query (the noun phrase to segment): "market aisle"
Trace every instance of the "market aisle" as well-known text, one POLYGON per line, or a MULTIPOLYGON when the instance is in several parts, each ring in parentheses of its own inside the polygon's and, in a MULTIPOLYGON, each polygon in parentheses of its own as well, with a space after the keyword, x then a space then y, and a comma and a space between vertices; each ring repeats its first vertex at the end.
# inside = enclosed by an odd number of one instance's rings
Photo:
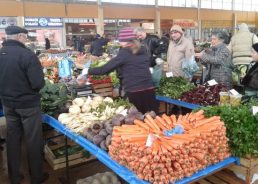
MULTIPOLYGON (((97 160, 75 167, 71 168, 70 171, 71 184, 75 184, 78 179, 87 177, 95 174, 99 172, 101 173, 102 172, 109 171, 111 170, 97 160)), ((50 168, 50 167, 46 161, 44 161, 44 168, 49 174, 49 178, 45 184, 59 184, 59 177, 64 176, 65 172, 65 169, 60 169, 55 171, 50 168)), ((4 150, 0 152, 0 178, 1 184, 9 184, 8 177, 7 167, 6 156, 6 148, 4 148, 4 150)), ((27 161, 25 157, 23 156, 22 171, 25 177, 21 184, 29 184, 29 176, 27 166, 27 161)), ((23 148, 23 155, 25 150, 23 148)))

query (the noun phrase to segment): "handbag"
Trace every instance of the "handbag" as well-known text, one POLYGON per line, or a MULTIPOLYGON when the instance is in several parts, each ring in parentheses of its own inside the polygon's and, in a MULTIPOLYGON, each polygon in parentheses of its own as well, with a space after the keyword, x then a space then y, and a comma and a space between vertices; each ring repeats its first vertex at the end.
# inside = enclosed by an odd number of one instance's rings
POLYGON ((245 77, 243 79, 241 83, 241 84, 245 85, 245 86, 253 89, 258 90, 258 63, 256 63, 247 73, 245 77))

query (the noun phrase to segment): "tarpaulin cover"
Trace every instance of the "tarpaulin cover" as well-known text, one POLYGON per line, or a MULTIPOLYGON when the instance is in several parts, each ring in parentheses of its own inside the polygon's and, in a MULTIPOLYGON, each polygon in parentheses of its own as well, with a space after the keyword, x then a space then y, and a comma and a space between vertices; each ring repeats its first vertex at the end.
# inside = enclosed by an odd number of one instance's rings
POLYGON ((196 109, 202 106, 194 104, 193 104, 185 102, 178 100, 172 99, 168 97, 160 96, 156 96, 156 99, 163 102, 176 105, 190 109, 196 109))
MULTIPOLYGON (((85 138, 73 132, 60 123, 59 121, 48 115, 43 115, 43 122, 47 123, 58 131, 62 133, 90 152, 92 154, 100 161, 115 172, 118 175, 126 181, 131 184, 148 184, 148 182, 141 180, 139 180, 135 174, 131 171, 125 167, 119 164, 115 161, 111 159, 107 152, 104 151, 97 146, 92 143, 85 138)), ((219 163, 208 167, 206 169, 202 170, 188 178, 185 178, 180 181, 178 181, 174 184, 186 184, 193 181, 210 174, 233 163, 237 163, 238 162, 238 158, 232 157, 230 157, 219 163)))

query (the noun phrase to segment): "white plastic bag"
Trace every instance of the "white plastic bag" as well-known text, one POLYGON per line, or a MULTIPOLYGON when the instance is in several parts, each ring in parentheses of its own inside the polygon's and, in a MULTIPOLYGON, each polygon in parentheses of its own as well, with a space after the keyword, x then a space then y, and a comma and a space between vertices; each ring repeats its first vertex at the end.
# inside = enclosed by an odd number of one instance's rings
POLYGON ((182 63, 182 69, 184 73, 186 78, 192 78, 195 72, 196 72, 200 69, 199 68, 195 60, 194 54, 190 59, 184 59, 182 63))

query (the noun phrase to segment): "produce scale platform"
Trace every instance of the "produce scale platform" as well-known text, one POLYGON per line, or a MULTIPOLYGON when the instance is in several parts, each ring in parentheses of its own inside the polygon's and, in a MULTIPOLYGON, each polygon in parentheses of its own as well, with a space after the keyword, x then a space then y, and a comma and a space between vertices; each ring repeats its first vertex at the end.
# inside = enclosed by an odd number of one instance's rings
MULTIPOLYGON (((100 161, 112 170, 118 175, 126 181, 131 184, 147 184, 148 182, 141 180, 139 180, 137 176, 131 171, 125 167, 119 164, 115 161, 111 159, 107 152, 104 151, 83 137, 74 133, 68 129, 57 120, 54 118, 48 115, 43 115, 42 117, 44 122, 51 126, 52 127, 57 131, 63 134, 81 146, 88 151, 93 155, 100 161)), ((202 170, 188 178, 185 178, 181 180, 176 182, 175 184, 185 184, 193 182, 198 180, 211 174, 229 166, 233 164, 237 164, 239 163, 239 159, 235 157, 230 157, 217 164, 210 166, 203 170, 202 170)))

